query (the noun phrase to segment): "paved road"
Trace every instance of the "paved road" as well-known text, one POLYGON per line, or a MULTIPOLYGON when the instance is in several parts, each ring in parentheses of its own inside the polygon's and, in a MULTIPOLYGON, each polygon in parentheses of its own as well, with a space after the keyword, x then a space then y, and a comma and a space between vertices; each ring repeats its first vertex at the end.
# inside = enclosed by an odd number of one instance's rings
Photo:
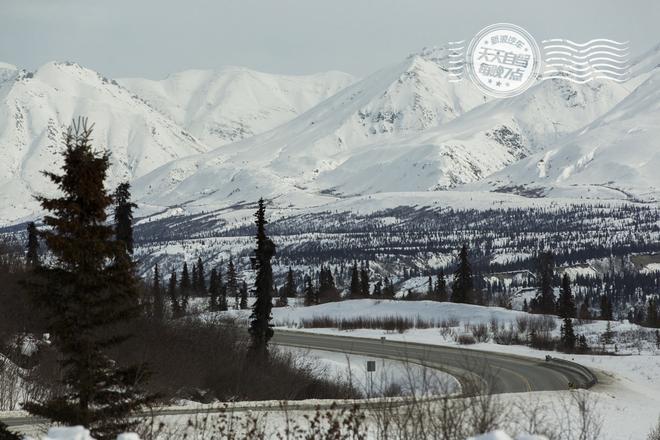
POLYGON ((328 335, 322 335, 304 332, 284 331, 277 329, 272 342, 280 345, 372 356, 378 358, 404 360, 447 372, 457 378, 465 388, 476 383, 481 391, 493 393, 504 393, 553 390, 567 390, 570 382, 580 387, 589 387, 593 378, 589 371, 578 365, 557 361, 548 362, 521 356, 480 351, 464 348, 438 346, 373 339, 328 335))

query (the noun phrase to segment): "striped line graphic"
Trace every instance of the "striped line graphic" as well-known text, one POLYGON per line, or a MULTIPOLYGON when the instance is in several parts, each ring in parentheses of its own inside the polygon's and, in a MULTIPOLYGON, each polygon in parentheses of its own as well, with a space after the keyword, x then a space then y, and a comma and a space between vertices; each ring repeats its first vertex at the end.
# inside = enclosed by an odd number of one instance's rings
POLYGON ((608 39, 593 39, 583 43, 579 43, 566 39, 550 39, 542 41, 542 47, 544 62, 543 79, 562 79, 582 84, 599 79, 604 79, 622 83, 630 78, 630 67, 628 42, 620 42, 608 39))
POLYGON ((459 82, 463 80, 465 65, 465 40, 458 41, 452 41, 447 43, 448 58, 448 65, 447 69, 449 73, 449 82, 459 82))

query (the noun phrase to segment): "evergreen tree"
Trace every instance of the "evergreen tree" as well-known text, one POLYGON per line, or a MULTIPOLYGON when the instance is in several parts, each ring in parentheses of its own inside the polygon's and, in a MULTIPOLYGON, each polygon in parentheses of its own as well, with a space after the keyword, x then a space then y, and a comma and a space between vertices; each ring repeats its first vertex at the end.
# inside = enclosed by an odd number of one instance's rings
POLYGON ((308 275, 306 275, 304 281, 304 305, 309 306, 313 305, 317 303, 316 298, 316 294, 313 286, 311 277, 308 275))
POLYGON ((600 319, 610 321, 613 319, 613 314, 612 305, 607 295, 601 295, 600 299, 601 299, 600 319))
POLYGON ((294 298, 296 297, 297 289, 293 271, 290 266, 287 273, 287 276, 284 287, 285 287, 286 295, 289 298, 294 298))
POLYGON ((192 266, 191 275, 191 289, 193 293, 193 296, 198 296, 199 288, 199 283, 197 267, 196 263, 193 262, 192 266))
POLYGON ((452 290, 452 301, 458 303, 471 303, 473 295, 473 284, 471 266, 468 259, 468 249, 466 244, 464 244, 459 254, 459 259, 458 266, 454 274, 452 290))
POLYGON ((169 282, 168 289, 168 296, 170 300, 171 309, 172 313, 172 317, 176 319, 183 315, 181 308, 179 297, 179 293, 177 289, 177 279, 176 272, 172 271, 169 282))
POLYGON ((277 305, 279 307, 284 307, 288 305, 288 299, 287 292, 285 286, 278 290, 276 287, 273 291, 278 292, 278 296, 277 305))
POLYGON ((38 234, 36 226, 34 222, 29 222, 27 228, 27 245, 26 262, 28 266, 33 267, 37 267, 39 264, 39 247, 38 234))
POLYGON ((648 302, 648 308, 646 316, 646 326, 651 327, 656 327, 660 326, 660 319, 659 321, 657 302, 654 298, 650 298, 648 302))
POLYGON ((448 300, 447 287, 443 269, 437 275, 436 285, 434 291, 436 300, 443 302, 448 300))
POLYGON ((201 257, 198 257, 197 266, 197 281, 196 292, 198 296, 205 296, 207 295, 205 275, 205 271, 203 263, 201 257))
POLYGON ((187 311, 189 303, 189 299, 191 294, 192 286, 189 272, 187 262, 184 261, 181 276, 179 287, 180 300, 179 303, 181 313, 185 315, 187 311))
POLYGON ((386 298, 391 299, 395 297, 395 291, 394 286, 392 282, 389 277, 386 276, 384 279, 383 296, 386 298))
POLYGON ((227 282, 226 284, 227 296, 234 299, 235 308, 238 309, 240 308, 240 295, 238 283, 236 270, 232 258, 230 257, 227 270, 227 282))
POLYGON ((567 273, 565 273, 562 278, 560 298, 559 299, 558 315, 562 318, 576 318, 576 311, 575 300, 571 288, 571 281, 567 273))
POLYGON ((585 296, 585 298, 580 307, 579 315, 579 319, 582 321, 586 321, 591 320, 591 314, 589 308, 589 301, 588 297, 585 296))
POLYGON ((116 237, 118 241, 123 242, 129 254, 133 253, 134 240, 133 239, 133 209, 138 206, 131 202, 130 185, 128 182, 123 182, 116 187, 114 198, 115 204, 114 217, 116 237))
POLYGON ((586 337, 584 335, 580 335, 578 339, 578 348, 579 352, 584 353, 588 352, 589 348, 586 337))
POLYGON ((366 266, 362 262, 360 270, 360 295, 363 297, 369 297, 370 292, 370 288, 369 275, 368 267, 364 267, 366 266))
POLYGON ((113 439, 121 432, 130 431, 135 424, 129 417, 148 400, 139 389, 140 380, 139 367, 124 367, 110 357, 110 349, 131 336, 120 329, 139 314, 137 282, 125 239, 115 240, 113 228, 107 224, 107 211, 114 199, 103 187, 109 165, 109 154, 96 155, 91 146, 92 126, 87 126, 87 120, 81 118, 70 127, 65 136, 63 174, 43 173, 58 187, 60 196, 55 198, 38 197, 42 208, 50 213, 43 220, 47 228, 42 234, 52 256, 52 264, 39 270, 45 279, 45 285, 34 286, 35 301, 46 311, 48 328, 53 345, 57 349, 62 366, 61 387, 54 387, 55 394, 40 402, 29 402, 24 405, 30 413, 69 426, 82 425, 91 430, 93 436, 100 440, 113 439))
POLYGON ((240 292, 240 310, 244 310, 248 309, 248 288, 247 283, 243 280, 241 285, 240 292))
POLYGON ((257 229, 255 254, 252 261, 256 274, 254 289, 256 300, 253 306, 249 331, 251 338, 251 350, 259 357, 265 357, 268 352, 268 341, 272 338, 273 332, 271 321, 273 275, 272 273, 271 260, 275 253, 275 244, 267 237, 265 227, 267 223, 265 216, 265 206, 262 198, 258 203, 258 209, 255 215, 255 222, 257 229))
POLYGON ((539 254, 537 264, 537 276, 538 288, 537 293, 532 310, 533 313, 554 314, 556 309, 553 285, 554 277, 554 270, 555 266, 554 262, 554 258, 551 252, 543 252, 539 254))
POLYGON ((565 351, 570 352, 574 351, 576 346, 577 338, 574 331, 572 320, 570 317, 565 317, 563 321, 563 325, 561 327, 561 340, 563 347, 565 351))
POLYGON ((432 276, 429 276, 428 278, 427 289, 426 299, 434 299, 434 288, 432 276))
POLYGON ((162 321, 164 317, 164 305, 163 290, 157 263, 154 268, 153 282, 152 285, 153 309, 153 313, 154 319, 158 321, 162 321))
POLYGON ((361 292, 361 288, 358 269, 357 262, 354 261, 351 272, 350 297, 359 297, 361 292))
POLYGON ((218 311, 218 301, 220 294, 220 287, 218 281, 218 272, 216 268, 212 268, 210 273, 209 284, 209 311, 218 311))

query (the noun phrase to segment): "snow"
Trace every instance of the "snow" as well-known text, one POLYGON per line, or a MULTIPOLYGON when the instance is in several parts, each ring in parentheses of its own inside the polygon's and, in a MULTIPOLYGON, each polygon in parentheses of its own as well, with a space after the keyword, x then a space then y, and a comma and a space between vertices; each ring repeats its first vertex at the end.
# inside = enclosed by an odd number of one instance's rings
MULTIPOLYGON (((89 430, 88 430, 81 426, 75 427, 53 427, 49 428, 47 435, 43 440, 94 440, 91 436, 89 430)), ((125 440, 130 440, 128 439, 122 439, 125 440)))
POLYGON ((350 383, 367 397, 379 397, 398 386, 403 395, 442 395, 460 392, 460 385, 454 377, 446 373, 408 362, 395 361, 327 351, 283 347, 281 348, 317 362, 321 373, 333 378, 350 383), (367 372, 367 361, 376 361, 376 371, 372 373, 367 372))

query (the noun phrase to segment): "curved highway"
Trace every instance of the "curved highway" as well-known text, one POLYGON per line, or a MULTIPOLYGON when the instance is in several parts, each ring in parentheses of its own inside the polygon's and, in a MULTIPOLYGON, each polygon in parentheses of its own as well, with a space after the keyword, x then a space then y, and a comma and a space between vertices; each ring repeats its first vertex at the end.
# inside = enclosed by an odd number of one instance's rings
POLYGON ((595 376, 587 369, 576 364, 557 360, 546 361, 515 355, 488 352, 465 348, 441 346, 376 339, 317 334, 306 332, 276 329, 272 342, 280 345, 363 355, 372 357, 407 361, 443 371, 452 375, 462 384, 464 392, 469 392, 476 385, 474 392, 501 393, 559 390, 568 390, 570 383, 577 387, 588 388, 595 382, 595 376))

